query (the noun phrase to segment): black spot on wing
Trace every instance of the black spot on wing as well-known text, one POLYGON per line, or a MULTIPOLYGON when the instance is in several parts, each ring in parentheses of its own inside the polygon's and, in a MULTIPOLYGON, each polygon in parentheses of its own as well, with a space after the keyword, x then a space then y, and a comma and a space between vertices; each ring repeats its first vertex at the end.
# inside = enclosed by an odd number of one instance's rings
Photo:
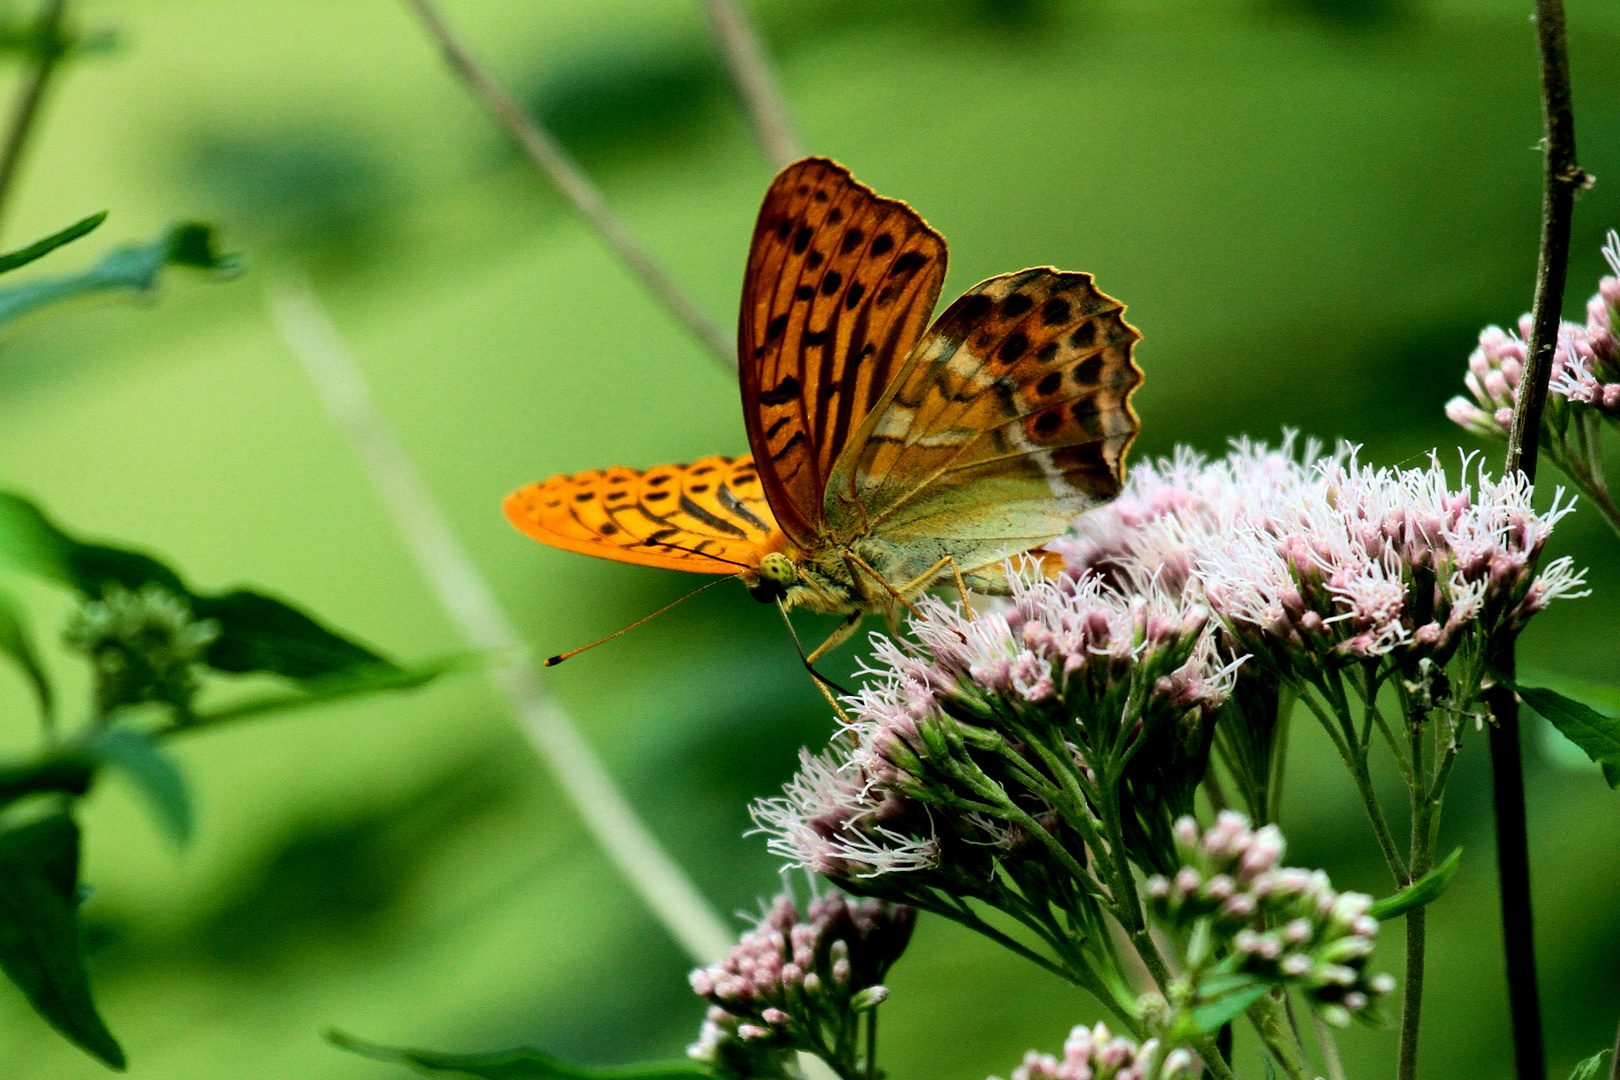
POLYGON ((799 398, 802 388, 800 383, 794 376, 790 375, 785 377, 774 389, 761 392, 758 399, 761 403, 774 406, 786 404, 799 398))

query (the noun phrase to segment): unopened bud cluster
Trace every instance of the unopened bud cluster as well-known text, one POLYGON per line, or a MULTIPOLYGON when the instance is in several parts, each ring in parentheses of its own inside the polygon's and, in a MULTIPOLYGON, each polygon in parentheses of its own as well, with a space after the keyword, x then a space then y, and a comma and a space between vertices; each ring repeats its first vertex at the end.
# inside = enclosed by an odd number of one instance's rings
POLYGON ((915 920, 915 909, 876 900, 854 900, 832 890, 814 899, 803 916, 789 895, 778 895, 761 923, 745 934, 725 960, 691 973, 693 991, 712 1004, 698 1041, 688 1049, 691 1057, 714 1065, 743 1052, 801 1050, 826 1055, 849 1041, 839 1035, 852 1029, 857 1017, 881 1003, 888 996, 882 980, 908 943, 915 920))
POLYGON ((1099 1022, 1094 1028, 1074 1027, 1064 1045, 1061 1058, 1033 1051, 1027 1053, 1021 1065, 1012 1072, 1012 1080, 1168 1080, 1192 1074, 1194 1059, 1186 1049, 1176 1049, 1160 1057, 1160 1043, 1152 1038, 1140 1045, 1123 1036, 1113 1036, 1105 1025, 1099 1022))
MULTIPOLYGON (((1553 356, 1543 440, 1562 433, 1574 414, 1588 408, 1609 419, 1620 419, 1620 343, 1615 332, 1620 319, 1620 259, 1620 234, 1610 231, 1603 253, 1613 273, 1600 280, 1598 292, 1588 302, 1586 323, 1561 323, 1553 356)), ((1478 346, 1470 358, 1465 381, 1470 395, 1454 397, 1445 405, 1448 418, 1481 436, 1507 437, 1527 359, 1527 345, 1532 329, 1530 314, 1519 318, 1516 335, 1493 325, 1481 332, 1478 346)))
POLYGON ((188 602, 156 583, 148 583, 136 592, 112 584, 100 599, 87 601, 77 610, 64 635, 68 646, 89 656, 96 671, 98 702, 103 712, 115 707, 150 702, 167 702, 186 709, 197 687, 196 668, 220 631, 213 620, 195 620, 188 602))
POLYGON ((1201 833, 1193 817, 1180 818, 1175 827, 1176 850, 1184 865, 1174 876, 1155 875, 1145 886, 1149 910, 1163 923, 1185 929, 1204 922, 1209 946, 1222 955, 1220 970, 1299 988, 1329 1022, 1343 1027, 1354 1015, 1369 1016, 1375 1003, 1395 987, 1389 975, 1367 971, 1380 925, 1368 912, 1373 900, 1363 894, 1335 892, 1326 873, 1279 866, 1287 845, 1274 824, 1253 831, 1243 815, 1225 810, 1213 826, 1201 833))

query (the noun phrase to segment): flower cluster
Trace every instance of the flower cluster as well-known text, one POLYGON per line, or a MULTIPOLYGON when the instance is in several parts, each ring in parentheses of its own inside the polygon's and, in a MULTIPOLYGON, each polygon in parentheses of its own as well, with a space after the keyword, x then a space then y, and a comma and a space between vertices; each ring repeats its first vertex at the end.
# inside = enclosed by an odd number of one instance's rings
POLYGON ((1216 971, 1223 975, 1248 975, 1267 983, 1297 986, 1329 1022, 1342 1026, 1353 1016, 1370 1016, 1373 1005, 1394 988, 1393 978, 1366 970, 1378 935, 1379 922, 1368 914, 1372 899, 1362 894, 1334 892, 1325 873, 1278 866, 1287 846, 1274 824, 1253 831, 1244 816, 1227 810, 1219 815, 1215 825, 1201 833, 1191 816, 1177 821, 1174 840, 1183 866, 1172 876, 1155 875, 1145 884, 1149 907, 1157 919, 1170 926, 1187 929, 1203 922, 1212 939, 1222 943, 1225 954, 1216 971))
POLYGON ((881 981, 909 942, 916 915, 914 909, 877 900, 851 900, 831 890, 813 900, 803 916, 789 895, 778 895, 758 926, 746 933, 725 960, 691 974, 692 989, 711 1004, 699 1040, 688 1049, 693 1058, 718 1067, 748 1061, 756 1076, 761 1064, 783 1060, 786 1052, 801 1050, 821 1055, 837 1068, 854 1049, 853 1033, 860 1015, 880 1005, 888 993, 881 981))
POLYGON ((1325 457, 1315 445, 1296 458, 1290 438, 1279 451, 1244 442, 1213 464, 1185 452, 1172 460, 1138 467, 1119 502, 1080 519, 1075 536, 1054 544, 1077 575, 1101 574, 1116 580, 1165 581, 1198 598, 1221 619, 1236 648, 1279 670, 1321 670, 1338 662, 1391 655, 1409 666, 1424 658, 1444 664, 1472 634, 1482 646, 1513 635, 1554 597, 1578 595, 1583 576, 1565 558, 1537 567, 1552 528, 1571 508, 1559 497, 1544 514, 1532 508, 1530 487, 1518 476, 1492 480, 1482 469, 1454 486, 1433 457, 1427 467, 1401 470, 1363 466, 1347 445, 1325 457))
POLYGON ((1014 569, 1012 601, 1004 610, 971 616, 932 597, 922 600, 912 627, 916 645, 879 638, 866 687, 850 699, 854 723, 823 756, 802 755, 802 769, 780 798, 755 804, 754 814, 778 855, 840 881, 982 861, 1037 847, 1036 829, 1057 829, 1050 790, 1062 789, 1069 771, 1081 787, 1097 783, 1101 772, 1118 779, 1138 756, 1178 775, 1148 778, 1176 792, 1183 813, 1206 760, 1212 715, 1229 694, 1234 666, 1216 655, 1208 612, 1195 602, 1157 590, 1127 598, 1096 578, 1036 580, 1014 569))
POLYGON ((196 667, 220 632, 214 620, 194 620, 189 603, 154 582, 135 592, 116 585, 108 586, 101 599, 84 602, 65 632, 66 644, 90 657, 96 672, 98 705, 102 714, 119 706, 162 701, 187 710, 197 687, 196 667))
MULTIPOLYGON (((1552 364, 1547 417, 1541 437, 1546 444, 1564 433, 1574 414, 1590 408, 1607 419, 1620 419, 1620 343, 1615 334, 1620 311, 1620 234, 1610 231, 1603 253, 1613 273, 1600 281, 1598 293, 1588 301, 1586 324, 1561 323, 1552 364)), ((1520 317, 1515 335, 1493 325, 1481 332, 1478 346, 1470 358, 1465 382, 1471 397, 1456 396, 1445 405, 1448 418, 1479 435, 1505 437, 1510 426, 1527 354, 1525 345, 1531 334, 1531 315, 1520 317)))
POLYGON ((1099 1022, 1094 1028, 1075 1026, 1064 1044, 1062 1058, 1032 1050, 1026 1054, 1022 1064, 1012 1072, 1012 1080, 1169 1080, 1193 1073, 1194 1059, 1186 1049, 1177 1049, 1161 1056, 1159 1040, 1150 1039, 1140 1045, 1122 1036, 1113 1036, 1105 1025, 1099 1022))

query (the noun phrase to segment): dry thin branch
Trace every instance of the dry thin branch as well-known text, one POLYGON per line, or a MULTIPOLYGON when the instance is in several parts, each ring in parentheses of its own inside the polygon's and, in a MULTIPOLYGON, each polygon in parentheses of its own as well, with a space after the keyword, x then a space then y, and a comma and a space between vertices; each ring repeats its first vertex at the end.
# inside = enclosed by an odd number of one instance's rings
POLYGON ((309 286, 286 283, 274 289, 266 299, 285 344, 303 364, 330 416, 351 440, 374 485, 425 577, 466 641, 493 654, 489 674, 538 754, 548 763, 595 839, 671 934, 696 962, 707 964, 727 954, 734 936, 636 813, 568 714, 545 692, 526 647, 487 582, 459 540, 391 428, 376 409, 358 363, 309 286))
POLYGON ((4 210, 15 183, 30 136, 35 126, 44 97, 54 74, 66 52, 62 29, 66 14, 67 0, 47 0, 32 28, 34 51, 31 66, 25 75, 13 108, 12 117, 0 148, 0 213, 4 210))
POLYGON ((536 123, 465 47, 448 26, 431 0, 404 0, 439 47, 451 69, 570 202, 588 220, 646 287, 728 370, 736 370, 735 344, 677 284, 609 208, 601 191, 551 135, 536 123))
MULTIPOLYGON (((1535 476, 1542 416, 1550 380, 1566 281, 1574 197, 1589 181, 1577 162, 1563 0, 1537 0, 1536 12, 1545 131, 1545 167, 1541 235, 1528 356, 1510 431, 1505 472, 1519 471, 1532 483, 1535 476)), ((1518 1080, 1545 1080, 1545 1058, 1534 945, 1529 854, 1518 699, 1505 684, 1494 692, 1489 701, 1497 722, 1490 732, 1500 888, 1510 1010, 1518 1080)), ((1515 658, 1511 644, 1496 664, 1501 675, 1509 682, 1515 675, 1515 658)))
POLYGON ((792 123, 786 103, 759 34, 739 0, 705 0, 704 6, 761 147, 776 170, 804 156, 804 151, 792 123))

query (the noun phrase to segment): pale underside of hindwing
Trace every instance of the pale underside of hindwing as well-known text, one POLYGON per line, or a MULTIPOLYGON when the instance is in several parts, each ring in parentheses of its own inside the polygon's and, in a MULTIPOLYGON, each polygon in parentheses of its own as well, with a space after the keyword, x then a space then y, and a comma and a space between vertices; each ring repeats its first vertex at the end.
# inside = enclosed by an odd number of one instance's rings
POLYGON ((826 518, 835 538, 870 535, 877 556, 898 563, 882 569, 889 579, 921 573, 948 553, 965 572, 998 561, 1007 553, 1029 550, 1064 532, 1075 516, 1114 497, 1121 487, 1125 454, 1139 427, 1128 398, 1143 379, 1130 354, 1140 335, 1123 320, 1123 305, 1095 289, 1090 275, 1039 268, 989 279, 962 296, 936 321, 834 465, 825 500, 826 518))

